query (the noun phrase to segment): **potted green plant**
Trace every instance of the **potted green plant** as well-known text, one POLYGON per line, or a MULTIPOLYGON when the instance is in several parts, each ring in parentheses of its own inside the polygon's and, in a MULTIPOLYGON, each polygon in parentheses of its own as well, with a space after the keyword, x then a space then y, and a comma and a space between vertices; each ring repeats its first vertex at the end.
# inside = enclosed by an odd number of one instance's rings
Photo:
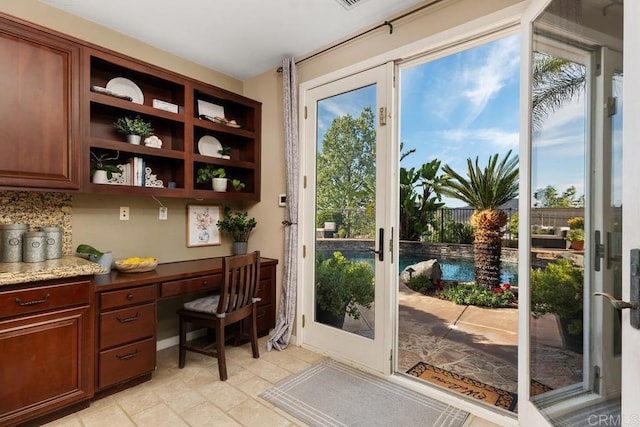
POLYGON ((227 146, 222 146, 222 148, 218 150, 218 152, 221 156, 221 158, 226 159, 230 159, 231 149, 231 147, 227 146))
POLYGON ((242 190, 245 186, 245 184, 241 181, 237 179, 232 179, 231 182, 232 186, 234 189, 234 190, 238 191, 242 190))
POLYGON ((346 259, 341 252, 335 251, 330 258, 325 259, 322 255, 316 258, 315 280, 316 284, 316 320, 321 323, 342 328, 345 314, 357 320, 361 315, 358 307, 370 308, 374 300, 374 293, 373 272, 371 266, 365 262, 356 262, 346 259))
POLYGON ((133 118, 127 116, 118 118, 113 124, 113 125, 117 132, 127 135, 127 141, 138 146, 143 138, 151 134, 153 130, 151 123, 144 121, 139 115, 133 118))
POLYGON ((580 251, 584 250, 584 217, 573 217, 568 220, 569 229, 565 238, 571 244, 571 248, 575 250, 580 251))
POLYGON ((222 192, 226 192, 227 183, 226 172, 224 168, 216 168, 214 165, 208 164, 206 166, 197 170, 197 175, 196 179, 197 183, 203 183, 211 180, 213 189, 215 191, 222 192))
POLYGON ((248 218, 248 212, 232 212, 229 207, 224 207, 224 215, 222 219, 217 221, 216 225, 220 231, 230 234, 233 240, 233 251, 234 255, 238 255, 247 253, 247 244, 250 233, 257 225, 255 218, 248 218))
POLYGON ((546 267, 539 269, 532 269, 530 277, 531 295, 531 305, 534 315, 539 315, 550 313, 557 315, 564 344, 568 348, 579 353, 583 352, 582 345, 583 341, 584 273, 583 268, 576 265, 570 260, 565 258, 559 258, 550 263, 546 267))
POLYGON ((92 182, 102 184, 108 183, 108 181, 112 179, 114 173, 123 173, 116 165, 106 164, 107 161, 117 160, 119 156, 119 150, 116 155, 111 157, 105 153, 97 156, 94 152, 90 152, 91 156, 91 170, 92 182))
POLYGON ((106 271, 99 274, 110 274, 113 260, 113 256, 111 251, 101 251, 97 249, 92 246, 85 244, 80 244, 76 249, 76 253, 85 256, 88 260, 99 264, 104 267, 106 271))

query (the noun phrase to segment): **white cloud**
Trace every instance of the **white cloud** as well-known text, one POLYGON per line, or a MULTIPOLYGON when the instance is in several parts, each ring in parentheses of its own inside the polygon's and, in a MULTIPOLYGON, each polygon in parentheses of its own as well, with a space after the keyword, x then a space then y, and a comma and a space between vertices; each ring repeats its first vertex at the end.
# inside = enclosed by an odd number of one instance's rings
POLYGON ((510 132, 495 128, 481 128, 479 129, 459 129, 447 130, 440 133, 441 137, 447 140, 455 142, 465 142, 469 143, 473 142, 490 143, 492 147, 495 147, 502 150, 511 148, 516 149, 519 143, 519 132, 510 132))

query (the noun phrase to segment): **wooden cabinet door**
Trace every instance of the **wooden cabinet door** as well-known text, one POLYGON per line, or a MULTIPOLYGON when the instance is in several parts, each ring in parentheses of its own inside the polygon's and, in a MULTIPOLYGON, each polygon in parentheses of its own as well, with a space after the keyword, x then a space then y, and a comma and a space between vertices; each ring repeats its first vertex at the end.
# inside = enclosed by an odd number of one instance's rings
POLYGON ((89 398, 93 391, 90 359, 87 355, 91 356, 90 315, 89 305, 0 321, 0 402, 0 425, 13 424, 35 418, 89 398))
POLYGON ((79 46, 47 33, 0 18, 0 151, 0 186, 54 189, 79 189, 79 184, 79 101, 79 46))

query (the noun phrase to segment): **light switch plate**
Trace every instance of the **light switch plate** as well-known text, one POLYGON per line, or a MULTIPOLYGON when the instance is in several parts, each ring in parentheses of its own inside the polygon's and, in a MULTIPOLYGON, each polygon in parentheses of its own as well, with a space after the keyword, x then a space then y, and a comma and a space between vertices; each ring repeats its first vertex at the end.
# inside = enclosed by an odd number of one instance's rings
POLYGON ((279 194, 278 197, 278 206, 283 207, 287 206, 286 205, 286 198, 287 200, 286 194, 279 194))

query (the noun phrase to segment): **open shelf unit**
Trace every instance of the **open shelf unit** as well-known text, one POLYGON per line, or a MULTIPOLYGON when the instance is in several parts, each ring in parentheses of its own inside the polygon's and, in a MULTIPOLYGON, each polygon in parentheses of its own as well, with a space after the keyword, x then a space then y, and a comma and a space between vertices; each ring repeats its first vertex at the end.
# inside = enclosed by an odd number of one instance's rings
POLYGON ((85 192, 111 194, 127 194, 206 199, 260 201, 261 103, 205 83, 199 82, 119 54, 95 48, 85 48, 82 96, 83 128, 83 160, 82 188, 85 192), (144 165, 157 180, 154 187, 116 184, 95 184, 91 182, 92 154, 118 158, 109 163, 115 165, 125 165, 135 157, 143 159, 144 165), (139 116, 152 125, 154 134, 162 141, 162 146, 157 148, 127 143, 124 135, 117 133, 113 126, 116 119, 123 116, 132 117, 139 116), (208 164, 225 169, 227 178, 241 180, 245 187, 237 191, 229 184, 226 192, 213 192, 211 182, 197 183, 197 171, 208 164), (139 103, 91 90, 93 86, 104 89, 111 79, 125 78, 142 91, 143 99, 133 99, 139 103), (198 100, 223 108, 225 120, 234 120, 241 127, 237 128, 202 118, 198 100), (229 151, 229 158, 218 157, 214 152, 200 153, 198 143, 203 137, 214 138, 229 151), (177 106, 177 112, 153 107, 154 99, 177 106))

